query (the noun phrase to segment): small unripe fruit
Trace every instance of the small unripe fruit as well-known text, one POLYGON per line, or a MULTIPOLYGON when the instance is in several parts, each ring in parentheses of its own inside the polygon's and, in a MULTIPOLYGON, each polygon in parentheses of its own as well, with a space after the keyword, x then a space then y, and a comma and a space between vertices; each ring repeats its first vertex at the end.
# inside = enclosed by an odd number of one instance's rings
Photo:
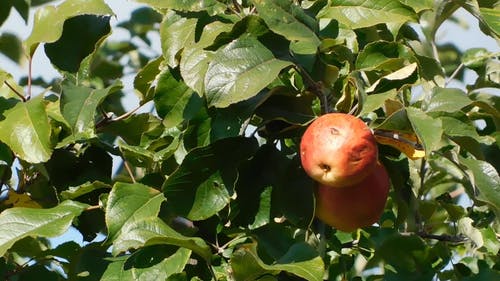
POLYGON ((352 185, 361 181, 373 170, 377 162, 378 154, 376 141, 369 127, 360 119, 352 115, 341 113, 329 113, 321 116, 312 122, 306 130, 303 136, 300 144, 301 162, 303 168, 308 175, 316 181, 324 185, 335 187, 342 187, 352 185))
POLYGON ((325 223, 339 230, 347 232, 353 231, 359 228, 369 226, 378 221, 384 209, 388 195, 390 184, 388 175, 384 167, 378 162, 376 166, 371 174, 366 177, 363 181, 352 186, 341 188, 334 188, 323 185, 319 185, 316 191, 316 216, 325 223))

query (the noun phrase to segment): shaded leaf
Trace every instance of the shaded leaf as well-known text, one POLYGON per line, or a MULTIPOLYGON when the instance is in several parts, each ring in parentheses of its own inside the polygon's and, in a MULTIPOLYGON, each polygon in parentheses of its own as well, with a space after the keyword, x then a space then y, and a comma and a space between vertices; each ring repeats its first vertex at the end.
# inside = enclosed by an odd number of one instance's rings
POLYGON ((497 214, 500 210, 500 178, 498 173, 492 165, 484 161, 461 157, 459 162, 464 165, 470 170, 471 174, 471 181, 476 188, 478 189, 479 193, 477 196, 478 199, 489 204, 495 211, 497 214))
MULTIPOLYGON (((14 106, 3 111, 0 107, 0 132, 0 140, 9 146, 11 150, 24 160, 31 163, 36 163, 45 162, 50 158, 53 147, 51 141, 51 129, 45 108, 43 97, 41 95, 24 102, 17 102, 14 106)), ((9 103, 4 99, 0 97, 0 101, 5 105, 9 103)))
POLYGON ((412 74, 416 74, 417 67, 417 63, 413 63, 387 75, 382 77, 378 80, 373 83, 366 91, 367 93, 376 92, 385 92, 391 89, 397 89, 401 87, 406 84, 410 84, 416 81, 417 77, 412 74))
POLYGON ((57 41, 63 32, 63 26, 65 21, 70 18, 80 15, 89 14, 106 16, 113 15, 112 10, 107 6, 103 0, 70 0, 62 2, 59 6, 46 6, 36 11, 34 18, 33 29, 30 35, 24 42, 31 57, 34 53, 39 44, 43 42, 48 43, 57 41))
POLYGON ((163 57, 159 57, 149 62, 139 71, 134 79, 134 88, 139 91, 140 104, 144 104, 152 99, 154 95, 154 86, 153 86, 156 81, 156 77, 160 72, 160 66, 163 61, 163 57))
POLYGON ((106 17, 91 15, 80 15, 70 18, 64 22, 62 33, 58 40, 44 45, 45 52, 53 65, 62 70, 75 73, 79 70, 81 62, 89 55, 95 51, 102 38, 108 35, 111 30, 109 22, 111 17, 106 17))
POLYGON ((195 116, 203 104, 203 100, 190 88, 181 80, 175 76, 168 68, 159 75, 154 97, 155 107, 159 116, 163 119, 163 123, 166 128, 170 128, 175 126, 184 121, 189 120, 195 116))
POLYGON ((232 104, 252 97, 274 80, 282 69, 290 65, 292 63, 276 59, 273 55, 272 52, 256 39, 252 38, 239 38, 216 52, 208 67, 205 78, 205 92, 209 106, 222 107, 226 107, 232 104))
POLYGON ((169 202, 168 206, 181 216, 185 216, 190 219, 200 219, 207 218, 215 214, 222 208, 229 203, 229 198, 228 191, 232 192, 233 186, 237 176, 237 169, 239 162, 249 158, 254 153, 257 148, 256 140, 252 138, 235 137, 220 140, 208 146, 196 148, 192 150, 188 153, 179 167, 175 172, 168 177, 162 188, 167 198, 176 198, 169 202), (195 207, 204 207, 197 211, 195 207))
POLYGON ((0 238, 0 255, 4 255, 7 250, 16 242, 27 236, 54 237, 61 235, 67 231, 71 224, 74 218, 78 216, 88 205, 68 200, 51 209, 14 208, 3 211, 0 215, 0 229, 5 230, 0 238))
POLYGON ((118 81, 112 85, 104 89, 94 89, 82 86, 79 86, 67 83, 63 86, 63 91, 60 102, 61 112, 64 117, 72 129, 72 135, 67 138, 63 143, 68 142, 75 142, 81 139, 87 139, 95 137, 95 116, 97 107, 103 100, 107 96, 121 89, 123 85, 118 81))
POLYGON ((0 52, 10 59, 15 62, 20 63, 23 57, 22 43, 18 37, 14 34, 6 32, 1 34, 0 35, 0 52))

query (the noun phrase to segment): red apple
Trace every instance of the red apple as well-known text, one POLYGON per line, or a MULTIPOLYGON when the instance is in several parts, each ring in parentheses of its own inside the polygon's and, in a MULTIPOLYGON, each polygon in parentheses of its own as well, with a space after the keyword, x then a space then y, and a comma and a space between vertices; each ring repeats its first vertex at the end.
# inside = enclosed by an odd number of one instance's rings
POLYGON ((382 164, 378 163, 375 168, 363 181, 352 186, 341 188, 334 188, 323 185, 319 185, 316 191, 316 216, 325 223, 339 230, 347 232, 353 231, 359 228, 369 226, 378 221, 384 209, 388 195, 390 183, 388 175, 382 164))
POLYGON ((376 140, 368 126, 360 119, 352 115, 341 113, 329 113, 321 116, 312 122, 306 130, 302 138, 300 146, 301 160, 303 168, 308 175, 316 181, 324 185, 335 187, 342 187, 352 185, 361 181, 373 170, 377 162, 378 154, 376 140))

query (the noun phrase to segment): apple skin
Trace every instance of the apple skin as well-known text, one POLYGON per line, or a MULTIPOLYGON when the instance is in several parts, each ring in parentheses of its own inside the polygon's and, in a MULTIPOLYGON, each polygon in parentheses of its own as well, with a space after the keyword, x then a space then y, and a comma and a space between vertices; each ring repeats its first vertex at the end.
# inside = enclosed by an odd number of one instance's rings
POLYGON ((378 163, 371 174, 366 177, 363 181, 352 186, 343 188, 334 188, 320 184, 316 190, 316 216, 325 223, 341 231, 350 232, 363 227, 369 226, 378 221, 384 209, 388 196, 390 184, 389 177, 383 165, 378 163))
POLYGON ((300 151, 302 167, 309 176, 316 181, 324 185, 335 187, 342 187, 352 185, 361 181, 373 170, 377 162, 378 156, 378 151, 375 137, 369 127, 360 119, 350 114, 338 113, 330 113, 321 116, 312 122, 303 134, 300 145, 300 151))

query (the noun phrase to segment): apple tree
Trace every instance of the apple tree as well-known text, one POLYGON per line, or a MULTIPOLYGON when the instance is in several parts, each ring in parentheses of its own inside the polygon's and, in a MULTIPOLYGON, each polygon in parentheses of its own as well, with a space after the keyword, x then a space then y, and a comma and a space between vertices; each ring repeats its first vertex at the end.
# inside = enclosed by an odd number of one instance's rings
POLYGON ((443 23, 459 21, 454 12, 461 8, 476 18, 481 32, 499 41, 499 1, 367 0, 302 1, 298 0, 134 0, 142 5, 126 19, 118 18, 105 0, 9 0, 0 2, 0 26, 14 10, 33 25, 31 33, 23 37, 0 31, 0 52, 4 59, 27 67, 23 77, 14 77, 9 69, 0 64, 0 280, 449 280, 500 280, 499 232, 500 198, 500 112, 500 53, 482 48, 460 50, 455 42, 440 44, 435 36, 443 23), (378 140, 378 158, 390 175, 390 193, 378 223, 350 232, 342 232, 315 218, 315 182, 303 172, 298 151, 301 137, 311 120, 330 111, 355 115, 370 127, 378 140), (46 57, 59 76, 50 81, 32 74, 36 57, 46 57), (466 73, 478 76, 472 83, 464 84, 466 73), (125 33, 120 39, 110 39, 113 32, 125 33), (54 243, 54 237, 65 237, 64 243, 54 243), (76 232, 84 241, 75 243, 76 232))

